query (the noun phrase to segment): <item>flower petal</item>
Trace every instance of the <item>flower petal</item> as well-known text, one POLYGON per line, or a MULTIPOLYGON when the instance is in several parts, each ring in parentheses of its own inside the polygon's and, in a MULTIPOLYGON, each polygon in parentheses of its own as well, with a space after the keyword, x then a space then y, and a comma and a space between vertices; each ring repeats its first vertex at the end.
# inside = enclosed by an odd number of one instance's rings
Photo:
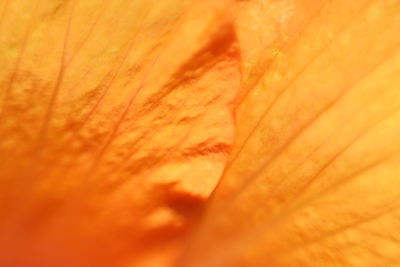
MULTIPOLYGON (((276 51, 274 57, 267 52, 258 64, 249 62, 249 90, 237 112, 237 139, 234 146, 234 151, 221 182, 211 200, 205 216, 186 256, 187 266, 361 266, 380 266, 398 263, 400 244, 399 218, 400 192, 399 172, 400 126, 400 53, 400 6, 398 1, 336 1, 313 1, 268 1, 272 5, 278 3, 292 5, 292 20, 301 28, 284 32, 288 37, 276 45, 274 41, 266 44, 265 51, 276 51), (253 73, 261 76, 253 83, 253 73), (316 8, 301 8, 302 4, 312 7, 316 8)), ((247 5, 259 5, 265 1, 248 1, 247 5)))
POLYGON ((0 168, 2 204, 0 210, 0 266, 125 266, 166 265, 180 248, 180 242, 186 234, 187 225, 209 194, 220 176, 233 140, 233 123, 232 110, 240 85, 239 54, 234 30, 231 23, 233 12, 230 1, 192 1, 188 0, 142 1, 17 0, 1 2, 0 89, 0 168))

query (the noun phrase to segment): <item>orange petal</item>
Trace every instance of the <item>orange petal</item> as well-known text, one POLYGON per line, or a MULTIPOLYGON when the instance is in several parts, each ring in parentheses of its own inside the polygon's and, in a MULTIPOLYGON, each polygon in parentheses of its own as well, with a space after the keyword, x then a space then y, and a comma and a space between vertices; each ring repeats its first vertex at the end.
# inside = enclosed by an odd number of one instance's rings
POLYGON ((188 225, 212 189, 220 176, 233 140, 233 125, 232 110, 240 85, 239 54, 234 30, 231 22, 234 11, 230 1, 192 1, 188 0, 148 1, 16 0, 1 2, 0 36, 0 175, 1 179, 0 236, 0 266, 7 266, 165 266, 175 256, 186 233, 188 225))
MULTIPOLYGON (((238 33, 242 40, 260 38, 265 41, 263 27, 254 23, 261 17, 257 13, 260 5, 282 5, 289 11, 281 13, 281 18, 287 21, 280 35, 265 43, 265 49, 255 43, 255 50, 247 58, 247 80, 248 92, 237 111, 237 135, 232 156, 226 168, 221 182, 211 200, 204 219, 194 237, 186 256, 186 266, 230 266, 256 267, 265 266, 379 266, 396 265, 399 261, 400 219, 400 160, 399 156, 400 142, 400 53, 400 6, 398 1, 246 1, 242 21, 238 20, 240 28, 252 28, 255 24, 255 31, 238 33)), ((241 42, 243 49, 251 49, 252 43, 241 42)))

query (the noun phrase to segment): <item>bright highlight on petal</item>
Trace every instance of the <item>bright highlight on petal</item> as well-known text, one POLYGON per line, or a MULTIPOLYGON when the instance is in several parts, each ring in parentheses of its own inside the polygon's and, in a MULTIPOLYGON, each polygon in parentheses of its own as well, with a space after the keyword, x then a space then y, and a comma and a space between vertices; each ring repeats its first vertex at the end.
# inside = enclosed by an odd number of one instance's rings
POLYGON ((69 0, 0 0, 0 266, 33 267, 109 267, 187 267, 396 266, 400 261, 400 158, 400 4, 395 0, 218 0, 139 0, 135 1, 69 0))

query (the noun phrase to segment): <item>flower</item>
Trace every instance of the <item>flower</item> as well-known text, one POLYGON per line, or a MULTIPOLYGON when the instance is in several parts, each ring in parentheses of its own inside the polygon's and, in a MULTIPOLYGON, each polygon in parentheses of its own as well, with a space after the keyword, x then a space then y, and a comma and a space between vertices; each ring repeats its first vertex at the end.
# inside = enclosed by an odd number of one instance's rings
POLYGON ((0 266, 77 266, 187 267, 334 266, 378 266, 397 263, 400 244, 399 182, 400 102, 399 77, 400 5, 394 0, 317 1, 303 0, 195 1, 191 0, 145 1, 58 0, 2 1, 0 20, 0 97, 0 174, 2 203, 0 207, 0 266))

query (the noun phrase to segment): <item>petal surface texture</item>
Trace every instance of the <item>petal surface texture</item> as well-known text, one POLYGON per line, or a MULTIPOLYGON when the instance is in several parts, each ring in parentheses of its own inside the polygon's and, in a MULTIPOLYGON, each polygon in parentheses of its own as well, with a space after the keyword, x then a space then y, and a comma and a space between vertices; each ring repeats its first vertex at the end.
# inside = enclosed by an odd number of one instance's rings
POLYGON ((400 160, 399 156, 400 138, 400 5, 398 1, 306 1, 289 1, 244 1, 236 20, 242 54, 244 95, 237 111, 237 131, 233 151, 222 178, 207 207, 204 220, 200 222, 186 255, 186 266, 231 267, 294 266, 399 266, 400 258, 400 160))
POLYGON ((93 0, 1 0, 0 39, 0 196, 0 266, 74 267, 107 266, 169 266, 178 253, 192 220, 220 177, 233 141, 233 110, 240 87, 240 69, 237 39, 232 22, 233 6, 231 1, 149 0, 141 1, 121 0, 115 1, 93 0))
POLYGON ((0 266, 25 267, 365 267, 400 266, 400 2, 396 0, 215 0, 0 0, 0 266))

